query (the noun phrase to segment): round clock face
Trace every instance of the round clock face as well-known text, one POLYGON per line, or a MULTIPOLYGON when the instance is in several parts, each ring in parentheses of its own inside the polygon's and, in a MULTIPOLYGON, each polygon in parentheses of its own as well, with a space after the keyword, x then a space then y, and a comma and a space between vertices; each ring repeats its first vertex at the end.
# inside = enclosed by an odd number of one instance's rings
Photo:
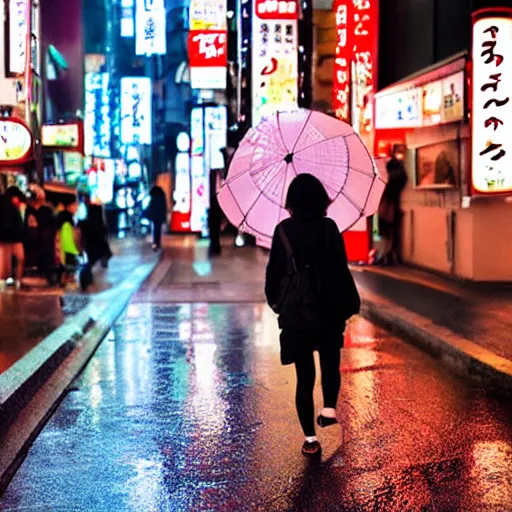
POLYGON ((9 120, 0 121, 0 161, 6 162, 19 160, 24 158, 30 150, 32 141, 30 132, 25 126, 20 123, 9 120))

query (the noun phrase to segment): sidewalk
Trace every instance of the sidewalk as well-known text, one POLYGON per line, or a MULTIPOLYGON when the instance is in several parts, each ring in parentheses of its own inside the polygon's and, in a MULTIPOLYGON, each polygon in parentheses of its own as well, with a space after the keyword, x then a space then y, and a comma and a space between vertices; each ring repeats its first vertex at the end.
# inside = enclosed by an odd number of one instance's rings
POLYGON ((126 306, 135 292, 149 276, 159 261, 159 255, 154 253, 143 240, 126 240, 111 244, 114 255, 107 270, 96 271, 96 283, 88 294, 64 293, 60 290, 39 288, 3 292, 0 296, 0 492, 7 484, 37 433, 76 377, 84 367, 126 306))
POLYGON ((64 322, 68 316, 76 313, 85 307, 100 293, 115 287, 139 265, 145 261, 154 257, 150 247, 143 240, 118 240, 112 243, 113 256, 107 270, 98 267, 94 271, 95 281, 86 294, 78 293, 66 293, 63 289, 40 286, 39 280, 29 279, 25 281, 27 287, 17 292, 11 290, 0 293, 0 374, 9 368, 64 322), (30 286, 33 282, 37 286, 30 286))
POLYGON ((454 281, 406 267, 353 267, 353 271, 357 283, 361 290, 364 306, 364 314, 370 319, 402 332, 408 338, 449 362, 464 374, 477 377, 486 384, 493 384, 502 389, 512 390, 512 287, 469 284, 454 281))

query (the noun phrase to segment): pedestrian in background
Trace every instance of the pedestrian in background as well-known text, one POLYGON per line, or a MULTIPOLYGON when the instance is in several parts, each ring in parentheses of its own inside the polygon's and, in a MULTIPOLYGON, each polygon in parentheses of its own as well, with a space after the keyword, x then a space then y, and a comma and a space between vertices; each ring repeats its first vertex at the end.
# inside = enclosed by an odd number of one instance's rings
POLYGON ((167 203, 165 194, 162 188, 155 185, 150 191, 150 202, 148 207, 144 213, 144 217, 151 221, 153 234, 153 243, 152 247, 155 252, 161 248, 161 242, 162 226, 167 219, 167 203))
POLYGON ((79 230, 76 227, 74 218, 78 210, 79 205, 76 196, 67 197, 57 208, 59 212, 56 218, 57 235, 56 238, 56 248, 62 270, 60 284, 64 286, 75 283, 75 275, 79 265, 80 246, 81 246, 79 230))
POLYGON ((209 251, 210 255, 220 255, 222 250, 220 241, 222 220, 223 216, 222 211, 217 198, 217 193, 221 171, 211 171, 210 176, 210 206, 208 212, 208 222, 210 242, 209 251))
POLYGON ((349 271, 343 239, 334 221, 325 217, 330 201, 321 182, 310 174, 299 174, 290 185, 287 196, 286 207, 292 217, 278 224, 274 234, 266 275, 265 291, 269 305, 279 316, 281 355, 282 364, 295 364, 297 378, 296 405, 298 415, 305 437, 302 453, 307 456, 320 454, 321 447, 316 436, 313 393, 316 373, 315 368, 314 351, 319 351, 322 380, 324 407, 315 419, 320 428, 337 424, 336 407, 341 382, 340 369, 340 350, 343 345, 345 324, 348 319, 359 312, 360 300, 354 281, 349 271))
POLYGON ((401 207, 401 197, 407 183, 407 175, 402 160, 395 156, 387 163, 386 167, 388 174, 388 182, 384 191, 378 212, 379 230, 383 242, 377 263, 388 264, 401 262, 401 233, 403 214, 401 207))
POLYGON ((25 201, 25 196, 18 187, 13 186, 8 188, 0 201, 0 280, 7 282, 12 281, 16 289, 20 288, 24 270, 24 249, 23 245, 24 237, 24 223, 22 211, 25 201))
POLYGON ((87 201, 87 216, 83 221, 79 222, 79 226, 83 248, 87 256, 87 260, 80 272, 80 284, 82 291, 86 291, 89 286, 93 283, 93 268, 100 260, 106 267, 112 254, 108 241, 107 229, 104 218, 104 213, 102 205, 93 203, 87 201))

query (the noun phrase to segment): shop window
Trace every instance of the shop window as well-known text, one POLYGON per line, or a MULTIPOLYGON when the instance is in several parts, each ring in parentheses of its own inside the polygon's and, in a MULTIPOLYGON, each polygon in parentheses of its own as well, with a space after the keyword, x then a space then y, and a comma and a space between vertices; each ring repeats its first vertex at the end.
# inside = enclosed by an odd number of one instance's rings
POLYGON ((458 141, 450 141, 422 147, 417 149, 416 154, 416 163, 415 184, 417 188, 451 188, 456 186, 459 181, 460 167, 460 147, 458 141))

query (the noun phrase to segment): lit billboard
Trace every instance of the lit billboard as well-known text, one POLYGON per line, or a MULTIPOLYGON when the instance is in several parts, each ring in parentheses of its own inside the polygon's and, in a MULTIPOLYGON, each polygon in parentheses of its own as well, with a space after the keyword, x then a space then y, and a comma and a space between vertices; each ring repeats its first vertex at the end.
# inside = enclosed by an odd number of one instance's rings
POLYGON ((203 31, 189 31, 188 47, 191 82, 192 89, 224 89, 226 85, 227 45, 227 35, 225 31, 201 30, 203 31))
POLYGON ((189 25, 191 31, 216 30, 226 31, 227 29, 226 19, 227 5, 227 0, 191 0, 189 12, 189 25))
POLYGON ((298 38, 297 3, 293 1, 269 1, 259 0, 254 2, 253 24, 252 59, 252 124, 257 125, 262 118, 270 116, 277 111, 292 110, 298 108, 298 38))
POLYGON ((512 9, 507 8, 480 11, 474 14, 473 33, 473 94, 471 123, 472 127, 472 184, 475 191, 481 194, 508 193, 512 192, 512 144, 510 135, 512 124, 512 9))
POLYGON ((121 140, 123 144, 152 144, 152 95, 151 79, 146 77, 126 77, 121 79, 121 140))
POLYGON ((9 0, 8 47, 9 45, 8 58, 8 75, 19 75, 25 72, 27 57, 27 40, 29 27, 28 23, 29 17, 29 11, 31 3, 27 0, 9 0))
POLYGON ((135 36, 134 11, 135 6, 134 4, 134 0, 121 0, 121 16, 120 25, 121 37, 130 38, 135 36))
POLYGON ((166 54, 167 47, 166 20, 166 12, 163 0, 137 0, 136 7, 136 54, 148 56, 153 55, 162 55, 166 54))
POLYGON ((104 157, 108 158, 111 154, 111 124, 109 94, 109 77, 108 73, 103 73, 89 72, 85 74, 85 107, 84 130, 84 139, 85 155, 89 156, 104 157))

